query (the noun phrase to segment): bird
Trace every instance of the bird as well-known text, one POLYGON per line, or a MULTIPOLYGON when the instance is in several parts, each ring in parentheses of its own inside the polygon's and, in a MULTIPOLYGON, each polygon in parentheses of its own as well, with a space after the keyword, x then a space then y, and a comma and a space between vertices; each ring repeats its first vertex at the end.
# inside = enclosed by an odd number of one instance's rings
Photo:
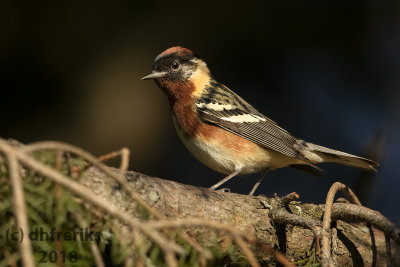
POLYGON ((316 164, 324 162, 332 162, 346 165, 374 172, 379 164, 372 160, 310 143, 295 137, 272 120, 261 113, 232 90, 215 80, 206 63, 202 58, 188 49, 180 46, 174 46, 164 51, 156 57, 152 65, 152 71, 140 79, 145 80, 153 79, 166 95, 168 99, 172 115, 172 120, 179 138, 194 157, 211 169, 227 176, 209 188, 214 190, 235 176, 263 172, 261 176, 248 194, 252 196, 268 171, 286 167, 296 167, 307 170, 322 171, 316 164))

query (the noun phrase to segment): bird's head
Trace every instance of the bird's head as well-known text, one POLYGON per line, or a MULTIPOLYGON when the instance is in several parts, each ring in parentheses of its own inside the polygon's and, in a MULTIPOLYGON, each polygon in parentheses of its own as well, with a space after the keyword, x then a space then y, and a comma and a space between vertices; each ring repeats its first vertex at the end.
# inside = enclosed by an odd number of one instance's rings
POLYGON ((142 80, 155 79, 156 83, 161 87, 171 100, 175 101, 185 96, 190 96, 203 89, 210 82, 210 73, 206 63, 197 56, 191 51, 192 50, 177 46, 176 47, 172 47, 166 50, 157 56, 152 66, 152 72, 142 78, 142 80))

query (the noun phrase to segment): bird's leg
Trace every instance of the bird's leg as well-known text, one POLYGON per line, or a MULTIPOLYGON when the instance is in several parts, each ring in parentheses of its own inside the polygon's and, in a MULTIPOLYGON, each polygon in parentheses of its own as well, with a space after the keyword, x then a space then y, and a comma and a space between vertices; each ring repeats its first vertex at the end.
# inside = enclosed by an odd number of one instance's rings
POLYGON ((242 169, 239 169, 227 176, 223 179, 214 185, 209 188, 213 190, 215 190, 216 189, 229 180, 241 172, 242 169))
POLYGON ((256 183, 253 187, 249 194, 251 196, 252 196, 258 187, 268 171, 268 169, 266 169, 262 174, 259 179, 258 179, 256 183))

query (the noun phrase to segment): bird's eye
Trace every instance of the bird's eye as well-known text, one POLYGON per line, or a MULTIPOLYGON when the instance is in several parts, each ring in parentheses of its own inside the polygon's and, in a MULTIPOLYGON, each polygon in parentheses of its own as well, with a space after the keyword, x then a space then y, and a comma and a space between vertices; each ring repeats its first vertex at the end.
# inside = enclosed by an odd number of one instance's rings
POLYGON ((177 70, 180 66, 179 62, 178 61, 174 61, 171 66, 171 67, 173 70, 177 70))

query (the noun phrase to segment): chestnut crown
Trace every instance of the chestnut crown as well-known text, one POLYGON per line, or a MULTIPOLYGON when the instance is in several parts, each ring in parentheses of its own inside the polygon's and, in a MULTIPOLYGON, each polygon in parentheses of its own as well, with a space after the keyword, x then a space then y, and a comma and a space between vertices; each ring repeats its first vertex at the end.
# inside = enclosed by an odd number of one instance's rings
POLYGON ((164 81, 177 82, 187 82, 191 76, 193 72, 197 70, 200 59, 190 50, 182 47, 176 46, 177 47, 172 47, 166 50, 156 57, 156 58, 152 65, 152 72, 141 79, 144 80, 151 79, 155 79, 159 83, 164 81))

